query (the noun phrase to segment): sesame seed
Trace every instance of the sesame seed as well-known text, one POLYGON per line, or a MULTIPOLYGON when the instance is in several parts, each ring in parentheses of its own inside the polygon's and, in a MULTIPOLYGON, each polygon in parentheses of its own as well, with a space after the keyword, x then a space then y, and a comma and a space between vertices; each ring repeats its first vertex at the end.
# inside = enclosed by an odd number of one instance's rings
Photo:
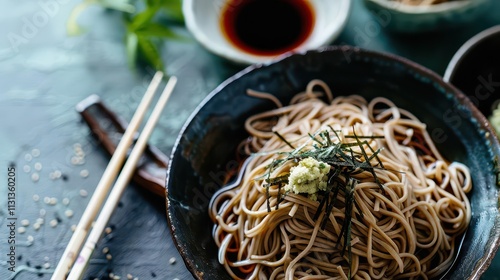
POLYGON ((107 260, 111 260, 112 259, 112 255, 110 254, 106 254, 106 258, 107 260))
POLYGON ((23 171, 27 173, 29 173, 31 171, 31 167, 28 165, 24 165, 23 167, 23 171))
POLYGON ((86 169, 84 169, 80 171, 80 176, 84 178, 88 177, 89 175, 89 171, 86 169))
POLYGON ((42 164, 40 162, 36 162, 34 165, 34 169, 38 171, 41 171, 42 169, 42 164))
POLYGON ((70 199, 66 197, 67 198, 63 198, 62 201, 63 205, 67 206, 68 204, 69 206, 70 200, 70 199))
POLYGON ((31 177, 32 181, 35 182, 39 181, 39 177, 40 179, 38 172, 37 174, 36 172, 32 174, 31 177))
POLYGON ((40 198, 38 194, 34 194, 33 196, 33 200, 36 202, 39 201, 40 198))
POLYGON ((127 279, 129 280, 133 280, 133 276, 129 273, 128 275, 127 273, 127 279))
POLYGON ((108 234, 109 234, 113 231, 112 230, 110 227, 106 227, 105 229, 105 233, 108 234))
POLYGON ((75 155, 78 157, 82 158, 86 155, 85 154, 82 149, 76 149, 75 151, 75 155))
POLYGON ((40 209, 39 212, 40 216, 42 216, 42 217, 46 215, 46 210, 44 209, 40 209))
POLYGON ((26 228, 22 226, 18 228, 18 233, 22 234, 26 232, 26 228))
POLYGON ((89 194, 88 193, 85 189, 81 189, 79 192, 80 196, 85 197, 89 194))
POLYGON ((75 156, 71 157, 71 164, 76 165, 80 164, 79 163, 79 158, 75 156))
POLYGON ((52 205, 56 205, 58 201, 57 198, 53 197, 51 197, 49 201, 49 204, 52 205))
POLYGON ((41 226, 39 223, 35 223, 34 222, 33 227, 35 230, 39 230, 41 226))
POLYGON ((27 241, 30 243, 34 241, 34 237, 31 235, 30 234, 27 238, 27 241))
POLYGON ((55 219, 54 219, 49 222, 51 223, 49 223, 51 227, 56 227, 58 225, 58 221, 55 219))
POLYGON ((44 197, 43 201, 45 202, 43 203, 49 204, 50 202, 50 197, 46 197, 48 196, 44 197))
POLYGON ((62 176, 62 172, 60 170, 56 170, 55 172, 54 170, 54 174, 55 178, 60 178, 62 176))
POLYGON ((33 157, 37 157, 40 156, 40 150, 36 148, 34 148, 33 150, 32 148, 31 154, 33 157))
POLYGON ((37 218, 36 223, 41 224, 45 223, 44 222, 44 219, 42 218, 37 218))
POLYGON ((77 226, 74 224, 72 225, 71 226, 71 231, 74 232, 75 231, 77 226))
POLYGON ((21 225, 25 227, 29 226, 30 222, 28 221, 30 220, 24 219, 21 221, 21 225))
POLYGON ((51 265, 49 265, 51 264, 47 262, 46 263, 45 262, 43 266, 45 269, 49 269, 51 265))
POLYGON ((169 260, 169 263, 173 265, 174 264, 176 263, 176 258, 175 257, 171 257, 169 260))
POLYGON ((24 159, 29 162, 30 161, 31 161, 33 157, 32 156, 31 154, 25 154, 24 159))
POLYGON ((107 254, 109 252, 109 248, 108 247, 104 247, 102 250, 103 255, 104 254, 107 254))
POLYGON ((73 148, 76 149, 78 149, 82 147, 80 143, 75 143, 74 145, 73 143, 73 148))
POLYGON ((65 215, 69 218, 71 218, 72 217, 74 213, 73 214, 73 210, 69 209, 68 208, 65 212, 65 215))

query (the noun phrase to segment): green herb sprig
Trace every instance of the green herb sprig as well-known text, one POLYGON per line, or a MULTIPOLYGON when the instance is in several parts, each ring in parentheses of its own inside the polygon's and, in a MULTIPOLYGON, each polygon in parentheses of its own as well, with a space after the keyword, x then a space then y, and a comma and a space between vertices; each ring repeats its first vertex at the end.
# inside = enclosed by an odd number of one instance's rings
POLYGON ((125 29, 125 40, 127 62, 131 68, 135 67, 138 63, 142 62, 156 69, 160 70, 164 70, 164 64, 159 50, 161 44, 164 39, 182 39, 183 37, 175 32, 173 30, 169 24, 176 23, 176 24, 183 23, 183 18, 181 10, 181 0, 84 0, 73 9, 67 24, 67 30, 69 35, 79 35, 87 31, 77 23, 78 16, 90 6, 97 5, 107 9, 114 10, 123 13, 123 21, 125 29), (162 15, 169 18, 170 21, 161 20, 162 15))
POLYGON ((349 267, 348 277, 351 278, 351 265, 352 253, 351 246, 352 216, 354 212, 360 220, 364 218, 355 198, 355 189, 358 182, 353 176, 366 171, 372 175, 374 181, 385 194, 384 186, 377 177, 375 169, 386 169, 378 156, 382 148, 374 150, 365 139, 382 138, 378 136, 359 136, 353 131, 353 135, 346 135, 345 138, 353 138, 356 142, 343 143, 337 131, 330 126, 328 130, 324 130, 310 136, 312 143, 313 149, 306 149, 308 143, 296 148, 279 133, 275 133, 285 144, 293 149, 292 151, 277 153, 285 157, 272 161, 267 170, 264 187, 266 188, 267 204, 268 211, 271 211, 269 199, 269 187, 278 185, 279 195, 276 210, 286 194, 281 194, 281 188, 288 183, 289 173, 275 177, 270 176, 276 169, 290 161, 298 162, 303 159, 310 157, 318 161, 328 163, 331 167, 328 177, 327 190, 319 193, 322 197, 313 219, 318 219, 322 211, 326 212, 320 225, 323 230, 326 226, 329 216, 335 205, 339 208, 344 207, 345 216, 336 247, 343 240, 341 255, 344 256, 347 250, 347 259, 349 267), (338 198, 339 192, 344 194, 345 200, 343 205, 339 205, 338 198), (331 137, 336 137, 338 141, 333 141, 331 137), (358 147, 359 151, 354 150, 353 147, 358 147), (372 153, 368 156, 367 149, 372 153))

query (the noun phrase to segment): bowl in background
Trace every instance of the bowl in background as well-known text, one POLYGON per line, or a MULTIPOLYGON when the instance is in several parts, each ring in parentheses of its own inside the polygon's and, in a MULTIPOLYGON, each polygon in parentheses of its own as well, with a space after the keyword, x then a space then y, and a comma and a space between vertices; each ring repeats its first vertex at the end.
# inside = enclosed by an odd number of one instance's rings
MULTIPOLYGON (((234 62, 242 64, 248 64, 265 62, 274 59, 277 55, 267 55, 263 56, 248 53, 237 48, 226 38, 221 28, 221 15, 224 8, 229 2, 229 0, 184 0, 182 9, 186 25, 188 29, 199 43, 214 54, 234 62)), ((293 50, 298 52, 310 49, 314 49, 328 44, 338 37, 346 24, 351 8, 351 0, 337 0, 333 1, 315 0, 308 0, 315 15, 314 25, 311 34, 303 43, 293 50)), ((233 0, 236 4, 244 2, 249 0, 233 0)))
POLYGON ((172 153, 166 182, 167 192, 167 215, 174 241, 187 267, 196 279, 231 279, 224 268, 218 263, 217 248, 211 234, 213 225, 208 215, 209 198, 222 186, 222 179, 236 168, 235 159, 237 145, 248 136, 244 128, 244 121, 252 115, 275 107, 267 100, 250 97, 245 93, 248 88, 272 93, 286 105, 293 95, 303 90, 311 79, 321 79, 329 85, 335 96, 358 94, 369 100, 377 96, 388 97, 399 107, 409 110, 426 123, 430 135, 444 156, 449 160, 462 162, 469 166, 474 184, 470 197, 472 209, 472 219, 457 261, 445 279, 479 279, 490 263, 499 245, 500 223, 498 204, 498 191, 496 187, 495 158, 500 152, 500 145, 486 119, 460 91, 429 70, 400 57, 345 46, 341 47, 329 47, 319 50, 290 55, 276 62, 250 66, 224 82, 208 95, 186 122, 177 140, 172 153))
POLYGON ((498 105, 500 101, 500 25, 489 28, 479 33, 471 38, 459 48, 448 65, 444 75, 444 80, 449 82, 463 91, 486 117, 492 116, 492 112, 498 105))
POLYGON ((404 33, 410 33, 436 31, 460 26, 471 22, 487 9, 488 0, 450 0, 438 4, 421 6, 414 6, 405 4, 392 0, 364 0, 365 5, 377 19, 383 19, 385 27, 392 31, 404 33))

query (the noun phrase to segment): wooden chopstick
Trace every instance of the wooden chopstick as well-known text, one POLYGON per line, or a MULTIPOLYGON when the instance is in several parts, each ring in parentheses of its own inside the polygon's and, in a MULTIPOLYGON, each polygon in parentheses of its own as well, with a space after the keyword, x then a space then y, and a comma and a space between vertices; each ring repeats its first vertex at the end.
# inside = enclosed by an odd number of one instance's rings
POLYGON ((163 77, 163 72, 156 72, 128 126, 124 133, 122 138, 108 164, 81 218, 50 280, 59 280, 64 279, 72 266, 81 247, 86 237, 88 231, 107 195, 111 186, 117 175, 125 159, 127 152, 134 140, 134 135, 138 129, 157 90, 163 77))
POLYGON ((175 77, 171 77, 150 116, 134 147, 106 201, 90 233, 88 238, 73 267, 67 279, 81 279, 90 257, 108 222, 121 197, 122 194, 131 178, 139 160, 147 144, 149 138, 154 129, 163 109, 173 90, 177 80, 175 77))

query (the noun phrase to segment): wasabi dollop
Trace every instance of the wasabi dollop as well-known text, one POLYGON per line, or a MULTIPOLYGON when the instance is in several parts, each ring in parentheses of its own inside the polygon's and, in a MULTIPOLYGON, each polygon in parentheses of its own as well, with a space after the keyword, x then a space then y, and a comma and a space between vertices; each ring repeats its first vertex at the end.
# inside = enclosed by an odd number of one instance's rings
POLYGON ((327 187, 328 174, 331 167, 326 163, 314 159, 314 158, 309 157, 300 161, 297 166, 291 167, 288 183, 285 187, 286 192, 308 194, 310 199, 317 200, 317 191, 325 191, 327 187))

